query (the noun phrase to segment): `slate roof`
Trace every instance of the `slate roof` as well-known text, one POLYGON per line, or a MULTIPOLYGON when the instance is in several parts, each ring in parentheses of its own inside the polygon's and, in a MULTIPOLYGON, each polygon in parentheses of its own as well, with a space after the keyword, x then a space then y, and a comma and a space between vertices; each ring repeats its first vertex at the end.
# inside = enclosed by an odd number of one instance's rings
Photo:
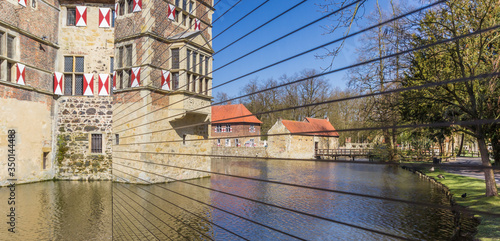
POLYGON ((339 137, 338 133, 329 121, 326 119, 306 118, 306 120, 302 122, 286 120, 282 120, 282 124, 293 134, 307 135, 314 136, 320 136, 339 137), (305 132, 318 132, 316 133, 303 133, 305 132))
POLYGON ((236 104, 234 105, 222 105, 212 106, 212 123, 216 124, 225 123, 254 123, 261 124, 262 122, 255 117, 243 104, 236 104))

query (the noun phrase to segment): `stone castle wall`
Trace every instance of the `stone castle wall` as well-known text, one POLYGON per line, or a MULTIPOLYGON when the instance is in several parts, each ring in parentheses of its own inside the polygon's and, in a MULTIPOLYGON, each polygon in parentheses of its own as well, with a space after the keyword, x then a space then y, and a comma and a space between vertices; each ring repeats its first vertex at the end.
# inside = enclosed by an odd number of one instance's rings
POLYGON ((61 97, 58 101, 59 107, 57 121, 58 128, 57 133, 57 147, 56 164, 58 168, 56 177, 65 180, 111 180, 112 146, 113 136, 111 127, 112 123, 112 113, 111 109, 112 97, 61 97), (103 153, 91 153, 90 147, 91 143, 91 134, 102 134, 103 143, 102 147, 103 153))

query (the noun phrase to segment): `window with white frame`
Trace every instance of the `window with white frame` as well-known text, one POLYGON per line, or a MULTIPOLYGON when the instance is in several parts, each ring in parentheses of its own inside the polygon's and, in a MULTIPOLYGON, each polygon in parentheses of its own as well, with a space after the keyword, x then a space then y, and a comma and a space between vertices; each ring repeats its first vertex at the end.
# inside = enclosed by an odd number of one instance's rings
POLYGON ((231 146, 231 144, 230 139, 226 139, 226 146, 229 146, 227 147, 231 146))
POLYGON ((218 124, 217 126, 216 124, 215 132, 218 133, 222 132, 222 125, 218 124))
POLYGON ((249 132, 254 133, 256 131, 255 126, 254 124, 251 124, 249 128, 249 132))
POLYGON ((232 129, 230 124, 226 124, 225 128, 225 132, 232 132, 232 129))
POLYGON ((64 95, 83 95, 83 86, 84 76, 83 78, 84 70, 84 56, 64 56, 64 95))

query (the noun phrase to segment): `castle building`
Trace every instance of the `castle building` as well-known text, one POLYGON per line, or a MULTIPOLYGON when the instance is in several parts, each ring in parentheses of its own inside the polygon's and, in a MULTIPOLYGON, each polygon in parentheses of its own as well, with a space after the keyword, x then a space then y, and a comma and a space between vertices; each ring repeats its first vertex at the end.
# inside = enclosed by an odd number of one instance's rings
MULTIPOLYGON (((203 144, 194 141, 186 143, 186 139, 208 139, 210 108, 199 108, 210 105, 211 99, 211 17, 214 11, 212 0, 171 0, 167 1, 131 0, 2 0, 0 4, 0 156, 7 156, 9 152, 15 153, 16 178, 19 183, 51 179, 76 180, 110 180, 114 156, 134 156, 119 151, 147 151, 167 147, 160 144, 154 145, 138 144, 153 140, 178 141, 168 146, 176 146, 175 152, 184 152, 192 148, 203 149, 203 144), (172 132, 140 136, 136 139, 128 136, 176 127, 172 132), (15 139, 9 139, 9 130, 15 131, 15 139), (14 149, 8 146, 9 140, 15 140, 14 149), (169 120, 150 123, 163 117, 169 120), (188 123, 193 127, 177 128, 188 123), (127 129, 136 125, 143 125, 136 128, 127 129)), ((10 174, 7 168, 8 163, 2 162, 0 166, 0 185, 6 185, 10 174)), ((207 160, 200 160, 198 167, 207 168, 207 160)), ((165 157, 155 157, 160 161, 165 157)))
POLYGON ((212 106, 212 125, 211 134, 212 138, 216 138, 214 142, 214 146, 225 147, 251 147, 260 146, 260 131, 262 122, 255 116, 242 104, 237 104, 233 105, 222 105, 212 106))

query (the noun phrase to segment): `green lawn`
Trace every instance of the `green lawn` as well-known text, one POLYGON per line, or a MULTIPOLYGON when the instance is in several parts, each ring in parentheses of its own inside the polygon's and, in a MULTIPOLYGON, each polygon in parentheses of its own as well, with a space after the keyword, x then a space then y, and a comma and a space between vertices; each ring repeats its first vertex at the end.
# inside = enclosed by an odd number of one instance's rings
MULTIPOLYGON (((436 179, 438 181, 447 186, 454 195, 455 201, 460 205, 465 206, 473 210, 489 212, 500 214, 500 197, 485 197, 485 185, 484 180, 452 174, 436 169, 435 172, 424 171, 425 174, 436 179), (446 179, 440 179, 436 177, 441 173, 446 179), (462 199, 461 195, 467 192, 467 197, 462 199)), ((478 234, 474 237, 482 240, 500 240, 500 218, 496 218, 486 215, 475 215, 481 217, 481 223, 478 228, 478 234)))

